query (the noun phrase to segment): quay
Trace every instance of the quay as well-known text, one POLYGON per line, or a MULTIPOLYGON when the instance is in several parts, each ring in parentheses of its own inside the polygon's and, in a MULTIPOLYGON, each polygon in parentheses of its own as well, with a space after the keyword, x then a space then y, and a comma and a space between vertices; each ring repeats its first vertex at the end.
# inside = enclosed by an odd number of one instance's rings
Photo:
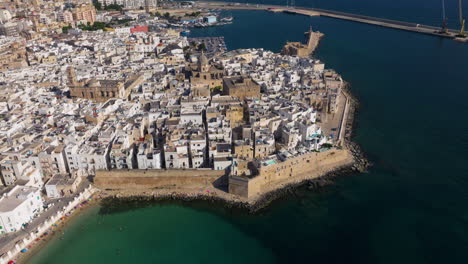
POLYGON ((457 39, 458 30, 450 29, 445 33, 440 32, 441 28, 432 26, 395 20, 373 17, 362 15, 336 11, 315 8, 297 7, 292 7, 276 5, 253 4, 211 1, 197 1, 195 3, 198 8, 216 9, 225 10, 256 10, 274 12, 279 12, 310 16, 321 16, 367 24, 384 27, 407 31, 453 39, 457 39))

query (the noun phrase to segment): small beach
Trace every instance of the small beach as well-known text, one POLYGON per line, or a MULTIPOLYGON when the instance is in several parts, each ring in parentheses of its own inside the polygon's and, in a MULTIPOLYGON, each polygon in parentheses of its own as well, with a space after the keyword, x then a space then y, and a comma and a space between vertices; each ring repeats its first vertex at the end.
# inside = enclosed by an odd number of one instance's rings
POLYGON ((18 264, 27 264, 30 259, 42 249, 51 241, 54 239, 59 239, 65 233, 68 226, 77 218, 82 215, 85 211, 94 206, 98 206, 99 200, 94 197, 99 195, 93 195, 93 196, 77 205, 72 211, 68 213, 50 227, 47 231, 40 235, 40 237, 36 239, 26 247, 27 251, 19 253, 13 260, 18 264))

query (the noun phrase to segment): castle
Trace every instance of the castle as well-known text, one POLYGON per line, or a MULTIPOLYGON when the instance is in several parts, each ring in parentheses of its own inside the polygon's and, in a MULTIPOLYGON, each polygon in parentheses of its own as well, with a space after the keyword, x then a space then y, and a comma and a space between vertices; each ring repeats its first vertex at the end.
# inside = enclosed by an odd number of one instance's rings
POLYGON ((303 57, 307 57, 311 55, 314 51, 318 45, 320 40, 323 36, 324 34, 320 32, 314 32, 310 26, 309 32, 305 32, 306 42, 306 44, 299 42, 287 42, 285 46, 283 48, 281 52, 282 55, 286 55, 303 57))

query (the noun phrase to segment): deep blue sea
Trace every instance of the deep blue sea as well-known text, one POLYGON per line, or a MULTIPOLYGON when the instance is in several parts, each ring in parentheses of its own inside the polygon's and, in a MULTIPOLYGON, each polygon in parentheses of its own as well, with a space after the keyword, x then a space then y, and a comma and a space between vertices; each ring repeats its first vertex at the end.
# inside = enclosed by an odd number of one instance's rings
MULTIPOLYGON (((262 48, 279 51, 285 42, 302 40, 304 32, 311 26, 326 34, 315 55, 343 76, 360 102, 354 137, 374 165, 368 172, 340 177, 335 184, 318 191, 299 189, 294 196, 279 200, 259 215, 251 215, 206 203, 168 203, 142 207, 125 205, 126 210, 104 215, 96 208, 88 212, 70 226, 62 240, 57 239, 51 243, 32 260, 32 264, 117 263, 366 263, 372 264, 383 263, 468 263, 468 45, 446 39, 327 18, 270 13, 257 11, 233 11, 234 23, 226 26, 192 30, 192 36, 224 36, 229 49, 246 48, 262 48)), ((440 15, 440 1, 404 0, 296 0, 296 5, 319 7, 437 25, 440 15)), ((450 21, 456 23, 456 0, 446 0, 450 21)), ((258 3, 283 3, 275 0, 263 0, 258 3)))

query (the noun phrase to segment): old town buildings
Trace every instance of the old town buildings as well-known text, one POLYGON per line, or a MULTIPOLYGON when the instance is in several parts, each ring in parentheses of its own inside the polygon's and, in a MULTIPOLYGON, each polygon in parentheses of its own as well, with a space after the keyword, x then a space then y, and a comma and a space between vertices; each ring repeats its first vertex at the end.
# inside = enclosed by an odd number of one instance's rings
MULTIPOLYGON (((341 77, 318 60, 308 57, 282 55, 261 49, 234 50, 220 54, 192 44, 179 30, 168 29, 166 23, 141 12, 114 13, 104 12, 96 14, 93 6, 85 3, 76 4, 71 7, 59 4, 51 10, 46 2, 44 12, 35 7, 30 13, 32 27, 17 34, 5 34, 0 39, 0 143, 0 178, 6 192, 20 196, 8 212, 23 212, 22 203, 31 200, 43 187, 48 198, 58 198, 73 193, 80 181, 104 170, 190 169, 216 170, 233 175, 253 174, 274 164, 275 159, 288 160, 304 154, 324 151, 337 142, 336 130, 339 126, 336 116, 341 116, 343 102, 341 90, 343 86, 341 77), (96 21, 119 21, 127 21, 111 28, 97 29, 77 26, 85 24, 89 26, 96 21)), ((4 220, 0 210, 0 226, 17 231, 19 223, 33 217, 37 210, 35 206, 25 213, 26 217, 11 222, 4 220)), ((11 20, 7 13, 0 13, 0 20, 11 20)), ((0 198, 0 209, 5 204, 0 198)))

